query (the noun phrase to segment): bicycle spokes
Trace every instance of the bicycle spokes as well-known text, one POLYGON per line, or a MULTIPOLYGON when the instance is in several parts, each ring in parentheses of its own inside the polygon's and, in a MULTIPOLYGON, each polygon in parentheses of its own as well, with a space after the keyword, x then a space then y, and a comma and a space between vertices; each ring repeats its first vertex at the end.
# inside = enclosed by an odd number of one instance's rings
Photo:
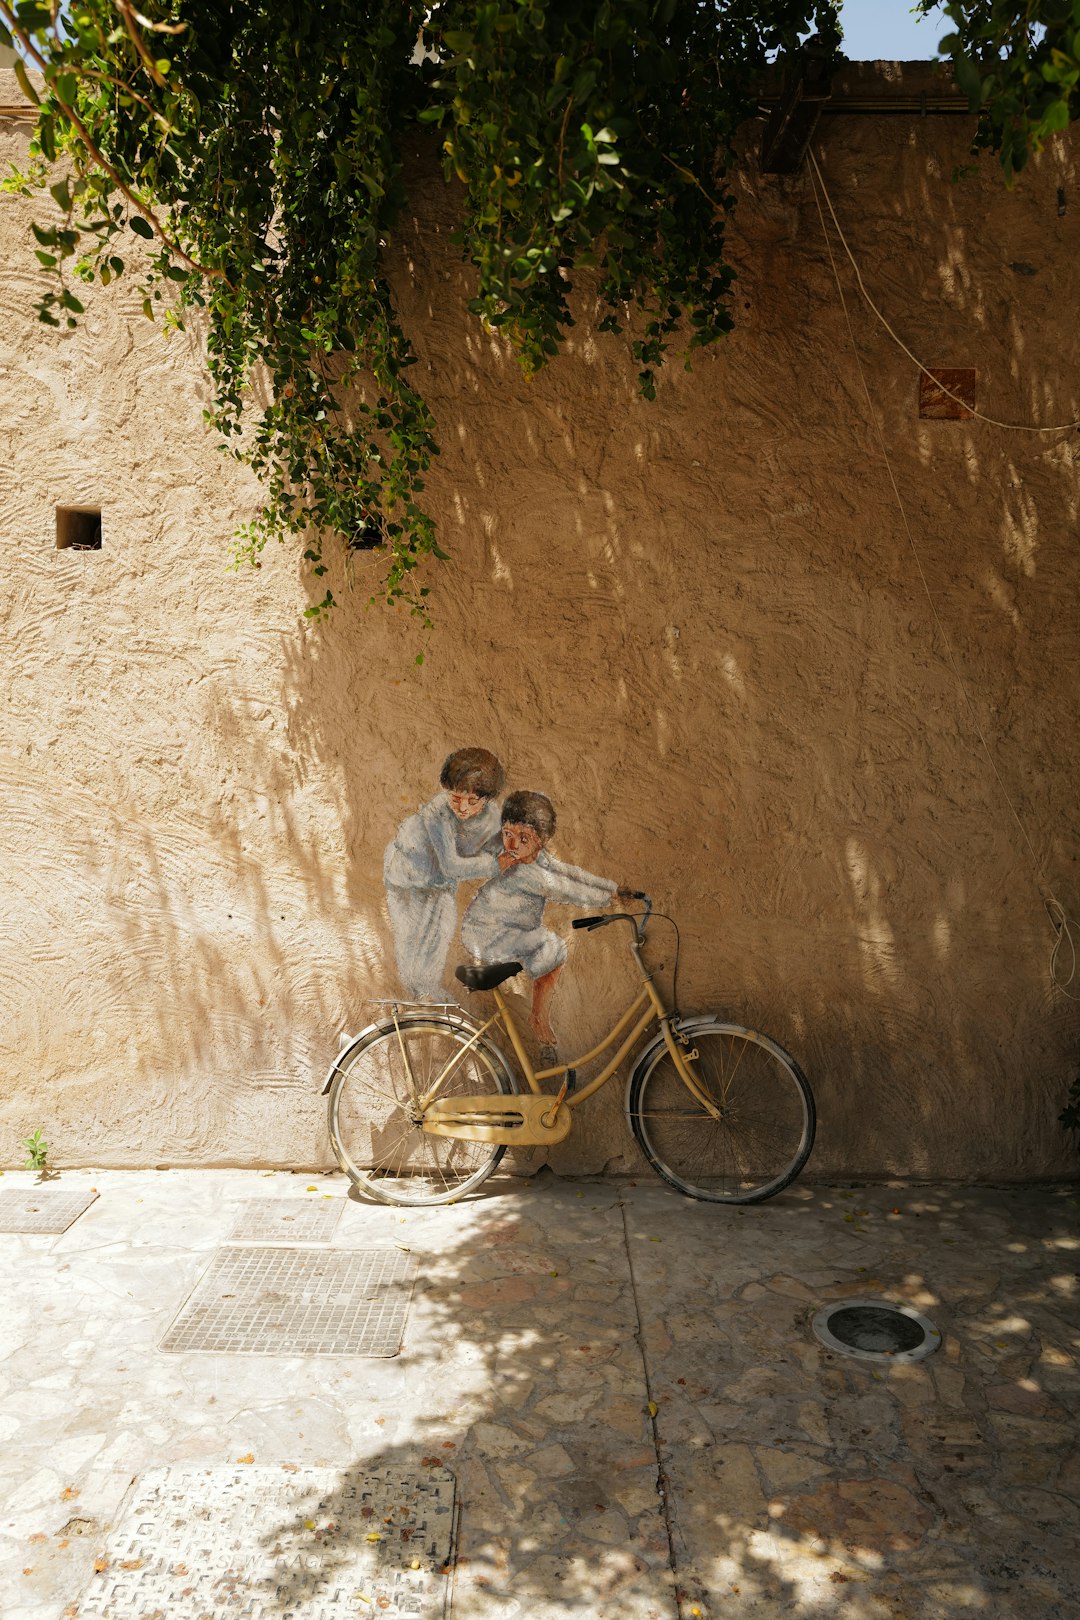
POLYGON ((689 1086, 664 1049, 636 1074, 630 1097, 630 1121, 641 1146, 659 1173, 689 1195, 717 1201, 748 1202, 771 1196, 799 1172, 813 1141, 814 1114, 812 1096, 796 1065, 775 1043, 755 1032, 719 1023, 693 1032, 693 1079, 707 1100, 707 1107, 689 1086))

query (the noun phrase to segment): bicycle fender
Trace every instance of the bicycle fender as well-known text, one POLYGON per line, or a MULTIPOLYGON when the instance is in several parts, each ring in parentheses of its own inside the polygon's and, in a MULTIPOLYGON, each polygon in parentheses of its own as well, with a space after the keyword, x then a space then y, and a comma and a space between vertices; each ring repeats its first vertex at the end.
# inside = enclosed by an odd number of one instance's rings
MULTIPOLYGON (((344 1061, 361 1046, 379 1034, 391 1032, 395 1026, 392 1018, 369 1024, 354 1036, 345 1036, 320 1092, 323 1097, 328 1094, 344 1061)), ((439 1008, 440 1015, 459 1026, 461 1030, 471 1035, 478 1032, 479 1026, 462 1011, 447 1007, 439 1008)), ((403 1007, 397 1023, 403 1028, 426 1015, 419 1007, 403 1007)), ((497 1044, 489 1040, 489 1046, 498 1056, 513 1091, 518 1089, 514 1074, 497 1044)))
MULTIPOLYGON (((629 1121, 631 1091, 638 1077, 661 1051, 666 1051, 666 1043, 662 1032, 654 1036, 643 1049, 632 1067, 627 1081, 624 1102, 624 1110, 629 1121)), ((731 1022, 716 1014, 699 1014, 672 1022, 672 1031, 677 1038, 681 1035, 689 1038, 692 1045, 692 1037, 700 1029, 706 1029, 719 1022, 731 1022)))

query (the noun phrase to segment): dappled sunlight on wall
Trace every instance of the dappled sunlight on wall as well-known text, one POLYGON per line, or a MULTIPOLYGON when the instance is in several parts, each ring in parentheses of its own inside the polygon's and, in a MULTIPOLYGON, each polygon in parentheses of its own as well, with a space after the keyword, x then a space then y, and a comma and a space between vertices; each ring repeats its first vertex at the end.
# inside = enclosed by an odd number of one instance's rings
MULTIPOLYGON (((19 476, 6 469, 10 541, 3 555, 8 712, 2 767, 19 810, 5 829, 16 896, 4 936, 11 1091, 0 1112, 12 1141, 43 1121, 57 1159, 121 1157, 327 1162, 318 1087, 343 1028, 357 1029, 378 998, 398 994, 382 879, 382 853, 401 821, 436 792, 440 762, 457 746, 493 748, 516 787, 547 793, 557 809, 556 856, 652 894, 683 928, 679 1000, 763 1028, 792 1049, 814 1084, 822 1118, 811 1173, 1010 1176, 1061 1173, 1072 1161, 1057 1122, 1079 1029, 1073 1005, 1048 990, 1049 931, 1029 857, 980 746, 973 713, 1047 872, 1076 909, 1075 764, 1061 740, 1075 735, 1076 462, 1072 436, 1017 435, 978 421, 918 420, 918 374, 860 299, 845 259, 838 266, 852 322, 849 336, 807 176, 763 177, 751 161, 738 174, 736 331, 684 372, 676 352, 651 405, 638 397, 631 336, 589 338, 580 322, 562 360, 530 381, 464 308, 471 281, 450 240, 455 205, 426 148, 413 155, 417 184, 388 261, 442 441, 426 490, 451 562, 428 569, 434 630, 377 602, 384 560, 365 551, 313 582, 290 549, 269 548, 258 571, 226 574, 230 531, 252 511, 256 490, 205 436, 194 339, 162 343, 127 290, 98 296, 73 343, 9 319, 2 339, 19 476), (52 550, 52 508, 60 499, 101 503, 102 553, 73 559, 52 550), (927 601, 862 393, 852 340, 865 372, 949 657, 927 601), (301 618, 329 584, 341 606, 324 624, 301 618)), ((873 297, 927 365, 975 369, 979 409, 1008 421, 1069 421, 1077 412, 1076 299, 1074 161, 1058 142, 1010 194, 990 170, 952 186, 968 135, 957 120, 833 117, 816 148, 829 191, 873 297)), ((627 966, 608 936, 574 938, 553 1016, 566 1055, 589 1046, 629 997, 627 966)), ((616 1087, 589 1104, 555 1166, 631 1168, 616 1087)), ((31 277, 17 268, 4 283, 4 311, 29 308, 31 277)), ((675 956, 658 923, 654 946, 668 976, 675 956)), ((571 295, 577 312, 596 302, 586 277, 571 295)))

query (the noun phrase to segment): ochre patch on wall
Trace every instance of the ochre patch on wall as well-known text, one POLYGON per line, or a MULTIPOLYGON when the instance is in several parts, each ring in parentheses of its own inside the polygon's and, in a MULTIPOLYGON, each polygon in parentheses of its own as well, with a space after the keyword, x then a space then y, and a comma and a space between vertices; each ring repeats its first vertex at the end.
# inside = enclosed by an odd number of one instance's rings
POLYGON ((966 420, 973 416, 976 405, 976 371, 972 369, 946 368, 934 368, 919 375, 919 417, 923 419, 952 420, 966 420))

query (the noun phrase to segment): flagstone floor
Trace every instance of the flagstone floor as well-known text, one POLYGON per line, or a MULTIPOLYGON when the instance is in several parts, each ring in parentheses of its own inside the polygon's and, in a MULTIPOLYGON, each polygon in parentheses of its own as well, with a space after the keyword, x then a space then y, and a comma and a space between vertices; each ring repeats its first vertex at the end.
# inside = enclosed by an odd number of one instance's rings
MULTIPOLYGON (((136 1580, 127 1607, 91 1608, 95 1567, 107 1566, 138 1482, 157 1471, 311 1470, 341 1483, 333 1558, 320 1538, 318 1590, 302 1620, 376 1613, 368 1592, 325 1584, 371 1526, 349 1512, 356 1478, 453 1480, 458 1512, 456 1555, 437 1606, 459 1620, 735 1620, 840 1615, 846 1620, 1071 1619, 1080 1611, 1080 1193, 1074 1188, 794 1187, 760 1208, 728 1209, 692 1203, 653 1181, 492 1180, 475 1200, 446 1209, 403 1211, 358 1202, 342 1177, 249 1171, 77 1172, 39 1190, 99 1195, 61 1235, 0 1233, 0 1613, 8 1620, 133 1620, 141 1611, 136 1580), (323 1248, 408 1251, 418 1262, 399 1356, 166 1352, 159 1344, 250 1199, 341 1200, 341 1217, 323 1248), (943 1332, 941 1349, 917 1364, 865 1363, 826 1349, 812 1334, 813 1315, 828 1302, 867 1295, 915 1305, 943 1332)), ((275 1500, 252 1491, 249 1534, 273 1550, 275 1500)), ((31 1173, 7 1173, 0 1188, 39 1192, 31 1173)), ((286 1614, 272 1603, 226 1613, 286 1614)))

